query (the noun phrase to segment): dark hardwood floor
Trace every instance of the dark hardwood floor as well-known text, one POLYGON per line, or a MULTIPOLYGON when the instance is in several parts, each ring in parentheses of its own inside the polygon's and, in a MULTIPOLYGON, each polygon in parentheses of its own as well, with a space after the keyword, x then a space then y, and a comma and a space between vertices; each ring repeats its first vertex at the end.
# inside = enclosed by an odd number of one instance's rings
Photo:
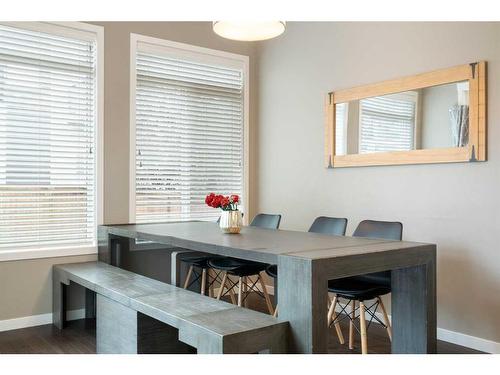
MULTIPOLYGON (((46 325, 3 332, 0 332, 0 353, 7 354, 95 354, 95 320, 78 320, 68 322, 68 327, 61 331, 51 325, 46 325)), ((368 331, 368 343, 369 353, 380 354, 390 354, 390 343, 385 328, 377 324, 372 324, 368 331)), ((328 348, 329 353, 351 354, 360 352, 359 334, 355 333, 355 350, 349 350, 347 345, 348 333, 347 318, 341 324, 346 344, 340 346, 334 328, 330 329, 329 343, 328 348)), ((481 352, 438 340, 438 354, 476 354, 481 352)), ((265 304, 253 299, 248 303, 257 310, 265 311, 265 304)))
POLYGON ((51 324, 9 331, 0 332, 0 353, 5 354, 94 354, 96 350, 95 345, 95 320, 84 320, 68 321, 68 327, 61 331, 51 324))

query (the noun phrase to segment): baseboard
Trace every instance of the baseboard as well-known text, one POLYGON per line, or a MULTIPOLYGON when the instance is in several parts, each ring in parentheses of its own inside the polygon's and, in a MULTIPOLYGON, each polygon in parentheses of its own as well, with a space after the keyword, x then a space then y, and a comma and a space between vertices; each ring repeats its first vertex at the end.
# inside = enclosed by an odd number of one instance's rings
MULTIPOLYGON (((449 330, 437 327, 437 337, 439 340, 462 346, 487 353, 496 354, 500 354, 500 343, 493 341, 449 330)), ((267 286, 268 292, 269 294, 274 295, 274 286, 267 286)), ((375 315, 383 322, 383 315, 378 312, 375 315)), ((350 306, 347 306, 345 310, 349 313, 351 311, 350 306)), ((337 312, 341 312, 340 308, 337 307, 337 312)), ((391 316, 389 314, 389 320, 391 320, 391 316)), ((374 323, 379 324, 375 320, 374 323)))
POLYGON ((85 310, 83 307, 82 309, 72 310, 67 311, 66 317, 67 321, 69 321, 83 319, 85 318, 85 310))
POLYGON ((441 328, 437 328, 437 335, 438 339, 444 341, 481 351, 487 353, 496 354, 500 354, 500 343, 469 335, 458 332, 445 329, 441 328))
MULTIPOLYGON (((50 324, 52 323, 52 313, 47 313, 45 314, 41 314, 23 317, 11 319, 4 320, 0 320, 0 332, 43 325, 50 324)), ((85 309, 79 309, 67 311, 67 321, 75 320, 85 318, 85 309)))

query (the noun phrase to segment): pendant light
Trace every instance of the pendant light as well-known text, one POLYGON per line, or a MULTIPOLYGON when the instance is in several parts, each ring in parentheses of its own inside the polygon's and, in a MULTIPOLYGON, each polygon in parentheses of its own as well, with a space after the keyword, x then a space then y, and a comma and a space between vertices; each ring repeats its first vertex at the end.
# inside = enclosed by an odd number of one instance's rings
POLYGON ((255 41, 271 39, 280 35, 285 31, 286 23, 283 21, 213 21, 213 31, 220 36, 229 39, 243 41, 255 41))

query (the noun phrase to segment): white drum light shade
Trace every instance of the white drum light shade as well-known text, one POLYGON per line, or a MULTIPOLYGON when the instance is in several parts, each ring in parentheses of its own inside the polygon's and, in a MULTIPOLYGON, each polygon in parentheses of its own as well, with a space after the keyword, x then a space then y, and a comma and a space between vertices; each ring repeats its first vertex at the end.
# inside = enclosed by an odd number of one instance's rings
POLYGON ((270 39, 282 34, 285 30, 285 21, 240 21, 236 22, 226 21, 213 21, 213 31, 220 36, 225 38, 242 41, 254 41, 270 39))

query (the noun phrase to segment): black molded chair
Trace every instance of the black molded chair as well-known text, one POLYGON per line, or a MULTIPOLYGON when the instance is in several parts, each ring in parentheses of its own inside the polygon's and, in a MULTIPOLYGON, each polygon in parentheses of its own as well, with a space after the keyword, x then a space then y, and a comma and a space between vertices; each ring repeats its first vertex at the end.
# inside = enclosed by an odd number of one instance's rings
MULTIPOLYGON (((368 325, 368 328, 374 318, 387 329, 388 336, 392 341, 392 335, 391 326, 381 296, 391 292, 391 271, 384 271, 340 279, 330 280, 328 284, 328 291, 334 294, 328 313, 328 322, 330 327, 333 323, 337 328, 338 323, 347 317, 350 321, 349 330, 349 349, 353 349, 354 328, 361 334, 362 353, 367 354, 367 326, 365 316, 365 312, 371 316, 368 325), (377 309, 380 305, 384 318, 384 323, 375 314, 377 309), (337 303, 345 316, 337 316, 335 311, 337 303), (359 308, 359 330, 355 325, 356 313, 359 308), (348 299, 347 304, 343 307, 339 301, 339 298, 348 299), (375 300, 375 302, 368 307, 364 303, 369 300, 375 300), (349 314, 345 308, 351 303, 351 310, 349 314), (355 307, 358 300, 360 307, 355 307)), ((390 240, 402 240, 403 225, 399 222, 388 222, 380 221, 367 220, 360 222, 352 236, 359 237, 376 238, 390 240)))
POLYGON ((259 214, 255 216, 250 225, 251 226, 257 227, 265 229, 270 229, 274 230, 279 229, 281 219, 281 215, 279 214, 259 214))
MULTIPOLYGON (((220 281, 219 274, 211 275, 209 271, 208 260, 213 258, 216 256, 198 252, 193 255, 188 255, 180 259, 181 263, 187 264, 189 266, 186 278, 183 284, 183 289, 188 289, 192 285, 200 280, 201 287, 199 292, 204 295, 208 286, 209 296, 214 296, 213 287, 216 281, 220 281)), ((220 216, 216 222, 218 224, 220 220, 220 216)))
MULTIPOLYGON (((315 233, 331 235, 344 236, 346 231, 347 223, 348 222, 346 218, 340 218, 320 216, 315 219, 308 232, 315 233)), ((267 274, 275 279, 275 290, 276 288, 278 273, 277 269, 277 265, 271 265, 266 268, 267 274)), ((344 339, 339 325, 336 324, 337 333, 339 340, 343 345, 344 339)), ((277 316, 278 310, 278 305, 276 305, 274 316, 277 316)), ((276 290, 275 291, 276 296, 276 290)))
MULTIPOLYGON (((269 264, 227 257, 223 258, 210 259, 207 264, 212 268, 222 273, 222 280, 217 297, 218 300, 228 293, 233 304, 235 303, 234 288, 238 287, 238 306, 242 306, 243 302, 247 302, 248 293, 253 291, 265 299, 270 314, 273 314, 273 308, 265 285, 261 273, 269 264), (239 277, 237 283, 227 276, 239 277), (259 282, 261 290, 256 287, 259 282), (255 281, 249 278, 256 276, 255 281)), ((258 214, 252 221, 250 225, 256 227, 275 230, 279 228, 281 219, 281 215, 264 214, 258 214)))
POLYGON ((211 255, 205 255, 201 253, 194 254, 196 255, 183 257, 181 261, 189 266, 185 281, 182 288, 187 289, 200 280, 200 292, 203 296, 208 288, 209 296, 214 296, 214 285, 216 282, 221 280, 219 274, 215 272, 215 275, 210 274, 210 268, 208 264, 209 259, 212 259, 217 256, 211 255))
MULTIPOLYGON (((184 289, 188 288, 199 280, 201 285, 200 291, 203 296, 208 288, 209 296, 214 296, 214 284, 221 281, 219 272, 211 273, 208 263, 209 260, 215 258, 224 258, 204 253, 196 253, 193 255, 189 255, 185 257, 181 258, 181 262, 186 264, 189 266, 187 275, 183 285, 184 289)), ((215 223, 219 224, 220 220, 220 216, 215 223)))

